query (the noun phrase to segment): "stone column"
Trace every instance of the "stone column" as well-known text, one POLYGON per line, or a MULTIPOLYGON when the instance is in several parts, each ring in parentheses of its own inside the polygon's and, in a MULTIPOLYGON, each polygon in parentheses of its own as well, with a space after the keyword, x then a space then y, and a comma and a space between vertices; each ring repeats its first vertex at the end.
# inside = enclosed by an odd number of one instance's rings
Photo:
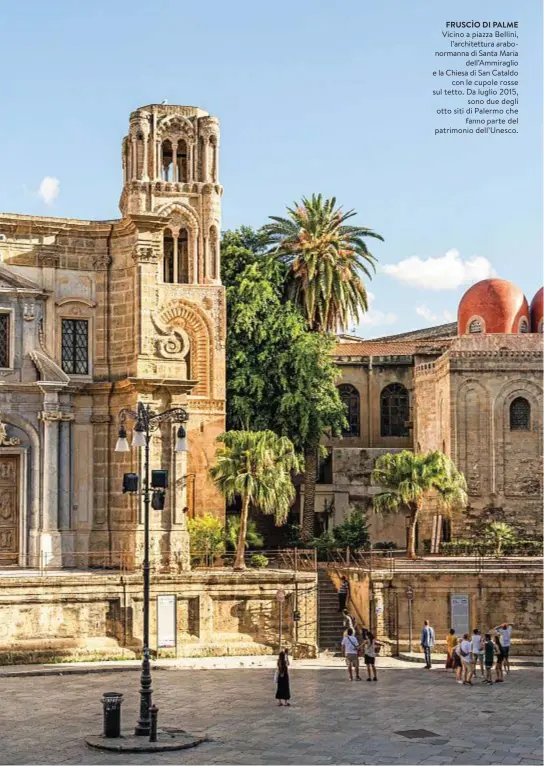
POLYGON ((71 487, 71 452, 70 448, 71 436, 71 424, 72 416, 67 414, 63 418, 60 422, 60 448, 59 471, 59 529, 63 531, 67 531, 71 529, 70 505, 71 487))
POLYGON ((148 168, 148 150, 149 136, 144 133, 143 136, 143 158, 142 181, 149 181, 148 168))
POLYGON ((201 159, 202 167, 202 176, 203 182, 208 182, 209 178, 208 156, 208 152, 209 140, 205 136, 202 145, 202 155, 201 159))
POLYGON ((172 176, 171 181, 175 183, 178 181, 177 153, 177 148, 178 142, 172 139, 171 143, 172 149, 172 176))
POLYGON ((375 634, 378 639, 385 636, 385 616, 384 612, 385 608, 384 597, 384 582, 374 580, 372 583, 373 597, 374 595, 373 603, 375 626, 375 634))
POLYGON ((51 567, 61 567, 61 547, 58 518, 59 502, 59 426, 61 414, 58 410, 50 409, 41 413, 40 417, 43 423, 42 504, 41 540, 40 549, 42 566, 51 567))

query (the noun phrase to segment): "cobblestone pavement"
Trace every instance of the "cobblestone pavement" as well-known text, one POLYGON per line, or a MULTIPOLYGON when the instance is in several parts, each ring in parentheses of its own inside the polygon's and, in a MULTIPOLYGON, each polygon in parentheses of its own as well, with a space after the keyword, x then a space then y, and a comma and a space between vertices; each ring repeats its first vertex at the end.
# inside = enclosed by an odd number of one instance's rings
POLYGON ((0 679, 2 691, 0 757, 1 764, 361 764, 542 764, 542 674, 539 668, 514 669, 503 684, 488 687, 477 681, 472 688, 456 684, 450 674, 440 670, 426 671, 420 667, 378 670, 379 683, 349 682, 344 669, 292 669, 292 708, 276 707, 271 669, 201 670, 157 670, 154 674, 154 702, 159 708, 159 725, 181 727, 195 734, 205 733, 211 740, 193 750, 149 755, 102 753, 86 748, 83 736, 102 731, 101 694, 106 691, 124 692, 123 725, 131 729, 137 718, 139 673, 133 672, 75 676, 55 676, 0 679), (434 736, 409 739, 398 732, 426 729, 434 736))

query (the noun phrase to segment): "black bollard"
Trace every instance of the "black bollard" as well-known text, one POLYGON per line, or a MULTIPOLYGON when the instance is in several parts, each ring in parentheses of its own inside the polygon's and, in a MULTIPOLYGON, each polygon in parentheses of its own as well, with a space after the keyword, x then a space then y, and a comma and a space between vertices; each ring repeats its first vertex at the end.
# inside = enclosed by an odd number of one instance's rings
POLYGON ((106 738, 119 738, 121 735, 121 706, 123 699, 123 694, 114 692, 104 693, 102 700, 104 711, 104 727, 103 736, 106 738))
POLYGON ((150 727, 149 742, 157 742, 157 729, 158 709, 155 705, 151 705, 149 709, 150 721, 150 727))

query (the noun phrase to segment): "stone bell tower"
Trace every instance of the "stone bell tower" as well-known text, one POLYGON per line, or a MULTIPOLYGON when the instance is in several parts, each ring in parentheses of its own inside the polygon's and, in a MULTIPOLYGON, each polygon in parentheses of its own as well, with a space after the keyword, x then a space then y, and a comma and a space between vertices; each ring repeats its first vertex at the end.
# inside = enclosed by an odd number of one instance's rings
MULTIPOLYGON (((187 546, 187 518, 210 512, 224 518, 224 501, 209 478, 209 468, 215 463, 216 437, 225 430, 225 351, 226 317, 224 289, 220 279, 220 203, 223 190, 218 181, 219 121, 195 106, 150 105, 131 113, 128 133, 122 144, 123 184, 120 205, 123 218, 113 228, 111 238, 112 257, 108 288, 111 299, 111 325, 107 333, 113 390, 108 406, 114 418, 121 407, 134 408, 140 400, 159 413, 174 407, 185 407, 190 415, 187 425, 188 453, 173 455, 174 433, 168 425, 152 437, 152 468, 169 469, 170 482, 165 512, 155 517, 154 539, 162 552, 187 546)), ((141 512, 128 508, 126 497, 110 492, 108 511, 111 525, 120 533, 112 543, 123 548, 127 545, 125 531, 132 533, 137 518, 136 546, 141 536, 141 512)), ((138 470, 131 455, 120 453, 112 457, 118 477, 111 485, 117 486, 124 472, 138 470)))

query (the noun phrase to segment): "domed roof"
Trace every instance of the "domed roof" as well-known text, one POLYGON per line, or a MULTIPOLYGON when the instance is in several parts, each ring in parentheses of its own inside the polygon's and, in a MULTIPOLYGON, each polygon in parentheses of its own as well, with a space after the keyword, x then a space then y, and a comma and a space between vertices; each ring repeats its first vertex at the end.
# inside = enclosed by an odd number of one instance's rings
POLYGON ((542 286, 534 296, 530 306, 531 322, 531 328, 532 332, 544 332, 543 323, 543 315, 544 289, 542 286))
POLYGON ((460 301, 458 312, 458 331, 460 335, 472 333, 506 333, 529 332, 529 310, 526 298, 520 288, 510 282, 500 279, 487 279, 479 282, 470 287, 460 301))

